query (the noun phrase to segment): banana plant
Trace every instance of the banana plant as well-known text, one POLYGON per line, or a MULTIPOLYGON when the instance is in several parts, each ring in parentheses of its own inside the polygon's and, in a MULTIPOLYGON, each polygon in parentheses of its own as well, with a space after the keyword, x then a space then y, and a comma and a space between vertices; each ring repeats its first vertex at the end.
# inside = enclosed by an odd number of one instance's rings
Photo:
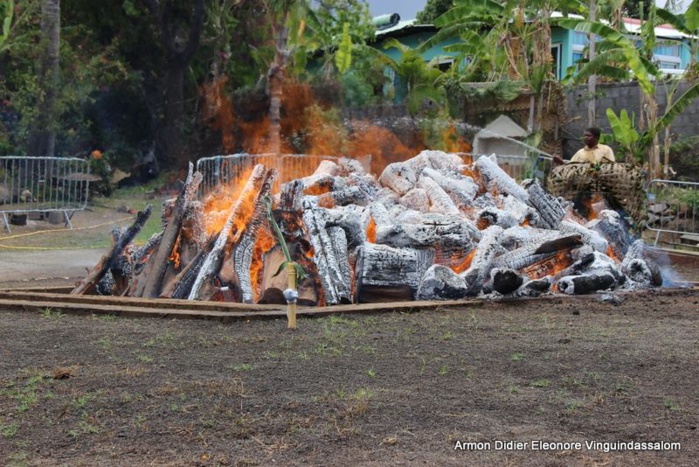
POLYGON ((641 146, 642 136, 635 128, 635 114, 629 117, 628 112, 623 108, 617 117, 613 109, 607 107, 606 112, 607 118, 610 123, 613 134, 613 140, 619 144, 624 148, 626 162, 629 162, 629 155, 638 162, 642 162, 644 154, 643 150, 641 146))

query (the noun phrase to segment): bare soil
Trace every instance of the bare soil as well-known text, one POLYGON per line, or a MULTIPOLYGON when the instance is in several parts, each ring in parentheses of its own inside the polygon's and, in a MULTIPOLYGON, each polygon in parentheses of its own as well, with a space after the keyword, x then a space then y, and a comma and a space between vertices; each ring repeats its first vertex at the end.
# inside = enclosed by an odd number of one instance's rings
MULTIPOLYGON (((288 330, 283 320, 250 320, 223 324, 211 321, 142 319, 63 315, 48 309, 41 313, 0 311, 0 464, 21 466, 168 465, 558 465, 697 465, 699 408, 699 292, 696 287, 510 301, 485 301, 472 305, 402 313, 348 314, 300 320, 298 330, 288 330), (546 450, 540 442, 561 443, 546 450)), ((690 274, 697 271, 689 265, 680 266, 690 274)))
POLYGON ((223 325, 210 321, 131 319, 59 315, 48 310, 42 313, 0 311, 0 463, 11 465, 455 465, 696 465, 699 408, 699 305, 699 292, 677 289, 618 295, 614 301, 607 296, 490 302, 475 306, 438 310, 302 319, 296 331, 287 330, 284 320, 254 320, 223 325), (605 452, 611 445, 587 448, 585 442, 611 442, 677 443, 649 451, 639 447, 605 452), (562 446, 552 450, 534 450, 536 442, 582 443, 582 447, 562 446), (497 440, 527 443, 522 449, 497 450, 497 440), (481 449, 454 449, 482 442, 481 449))

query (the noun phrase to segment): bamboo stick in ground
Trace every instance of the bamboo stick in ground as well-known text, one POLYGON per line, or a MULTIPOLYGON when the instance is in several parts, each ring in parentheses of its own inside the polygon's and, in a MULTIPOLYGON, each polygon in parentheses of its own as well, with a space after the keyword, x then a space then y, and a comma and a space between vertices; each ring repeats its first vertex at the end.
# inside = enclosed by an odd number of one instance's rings
POLYGON ((287 298, 287 309, 288 329, 296 329, 297 294, 296 277, 296 271, 293 263, 287 262, 286 266, 288 281, 288 289, 294 292, 294 296, 287 298))

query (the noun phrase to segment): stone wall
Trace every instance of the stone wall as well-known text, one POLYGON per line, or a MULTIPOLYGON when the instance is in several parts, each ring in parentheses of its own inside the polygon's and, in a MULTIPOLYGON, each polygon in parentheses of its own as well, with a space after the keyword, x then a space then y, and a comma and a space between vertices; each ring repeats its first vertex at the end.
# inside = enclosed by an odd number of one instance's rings
MULTIPOLYGON (((622 109, 626 109, 630 116, 634 113, 637 122, 640 114, 640 90, 636 82, 630 83, 597 84, 596 124, 606 133, 611 133, 611 129, 606 116, 606 108, 613 108, 617 116, 622 109)), ((579 86, 567 94, 567 110, 568 122, 564 125, 562 135, 563 153, 568 158, 584 145, 581 139, 584 129, 588 127, 587 114, 587 86, 579 86)), ((690 136, 699 135, 699 100, 697 100, 676 118, 670 128, 673 141, 690 136)), ((674 83, 668 84, 657 84, 656 89, 656 98, 658 105, 658 116, 664 115, 667 104, 667 95, 674 83)), ((691 86, 686 82, 682 82, 677 86, 674 96, 680 96, 691 86)), ((660 134, 661 141, 665 135, 660 134)))

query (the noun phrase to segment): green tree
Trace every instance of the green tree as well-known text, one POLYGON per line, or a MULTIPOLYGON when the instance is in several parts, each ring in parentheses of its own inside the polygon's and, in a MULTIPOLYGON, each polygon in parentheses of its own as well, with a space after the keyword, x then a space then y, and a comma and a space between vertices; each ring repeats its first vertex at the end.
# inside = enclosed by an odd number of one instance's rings
POLYGON ((453 7, 453 0, 428 0, 425 6, 416 16, 416 22, 419 24, 433 24, 436 18, 437 18, 453 7))
POLYGON ((156 150, 161 160, 168 164, 180 162, 188 156, 183 151, 184 117, 185 113, 184 98, 185 75, 199 47, 205 14, 205 0, 178 0, 141 0, 151 15, 164 56, 165 65, 162 71, 162 117, 156 137, 156 150))

